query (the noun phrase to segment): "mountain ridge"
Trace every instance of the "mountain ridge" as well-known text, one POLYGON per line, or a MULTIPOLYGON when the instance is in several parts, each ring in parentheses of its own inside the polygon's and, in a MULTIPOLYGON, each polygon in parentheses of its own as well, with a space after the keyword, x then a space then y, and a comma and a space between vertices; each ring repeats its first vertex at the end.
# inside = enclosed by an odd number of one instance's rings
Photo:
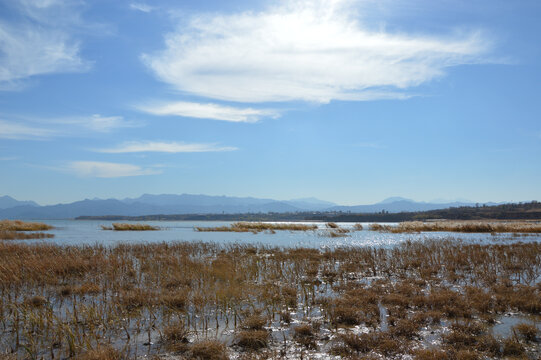
POLYGON ((0 218, 13 219, 68 219, 83 216, 106 216, 110 215, 129 216, 188 214, 223 214, 321 212, 367 213, 378 213, 383 212, 394 213, 412 211, 424 211, 475 205, 474 203, 455 202, 438 204, 434 203, 420 202, 401 197, 390 197, 378 203, 366 205, 345 206, 322 200, 313 197, 288 200, 277 200, 265 198, 220 196, 197 194, 144 194, 135 198, 113 199, 87 199, 65 204, 60 204, 40 206, 34 202, 25 201, 21 202, 7 196, 0 197, 0 199, 9 198, 15 206, 0 209, 0 218))

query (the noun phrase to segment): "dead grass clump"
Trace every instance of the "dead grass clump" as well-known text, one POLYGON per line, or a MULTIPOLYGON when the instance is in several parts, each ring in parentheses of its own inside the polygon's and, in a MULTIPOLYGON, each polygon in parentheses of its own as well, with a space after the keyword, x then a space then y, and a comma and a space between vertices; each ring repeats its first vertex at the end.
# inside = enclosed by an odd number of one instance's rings
POLYGON ((92 294, 97 294, 101 292, 101 288, 98 284, 90 283, 84 283, 79 286, 78 286, 73 289, 69 289, 74 293, 79 295, 92 294))
POLYGON ((530 342, 536 342, 537 340, 537 335, 539 331, 535 325, 528 324, 524 323, 520 323, 513 327, 513 330, 519 335, 527 341, 530 342))
POLYGON ((375 346, 375 342, 372 334, 362 334, 358 335, 351 333, 345 333, 347 334, 342 334, 338 337, 344 344, 348 349, 356 353, 366 353, 372 350, 375 346))
POLYGON ((491 334, 487 334, 482 336, 478 337, 477 343, 475 347, 477 350, 488 354, 495 357, 500 356, 501 352, 501 345, 499 341, 491 334))
POLYGON ((25 222, 18 220, 0 220, 0 231, 41 231, 53 229, 53 226, 44 223, 32 222, 25 222))
POLYGON ((287 311, 284 311, 280 313, 280 317, 281 321, 287 324, 290 324, 292 320, 292 318, 291 314, 287 311))
POLYGON ((469 348, 476 346, 478 343, 478 339, 481 334, 483 330, 479 324, 473 322, 464 324, 460 323, 455 323, 450 326, 451 331, 447 334, 442 337, 444 342, 456 348, 456 349, 469 348))
POLYGON ((505 339, 503 342, 503 346, 502 355, 507 357, 508 356, 520 356, 524 355, 525 351, 523 345, 521 344, 517 341, 515 339, 509 338, 510 339, 505 339))
POLYGON ((341 325, 352 326, 359 325, 362 321, 362 316, 357 308, 350 305, 342 304, 337 304, 332 313, 332 321, 337 325, 341 325))
POLYGON ((33 233, 25 233, 14 231, 0 231, 0 240, 19 240, 36 239, 53 238, 55 234, 41 233, 43 232, 33 233))
POLYGON ((391 231, 392 227, 389 225, 384 225, 376 223, 374 223, 369 225, 369 229, 373 231, 391 231))
POLYGON ((363 229, 363 225, 359 223, 355 223, 353 227, 354 231, 362 231, 363 229))
POLYGON ((31 298, 24 301, 25 305, 32 307, 37 308, 41 307, 47 304, 48 302, 46 298, 42 296, 35 296, 31 298))
POLYGON ((127 291, 121 292, 117 300, 122 307, 129 312, 135 310, 145 307, 149 307, 154 306, 156 302, 155 295, 147 290, 141 289, 134 289, 127 291))
POLYGON ((178 311, 184 311, 186 308, 188 301, 188 300, 185 293, 169 293, 162 296, 162 300, 163 304, 164 304, 171 309, 178 311))
POLYGON ((165 344, 168 349, 172 351, 179 352, 183 352, 187 351, 189 342, 188 338, 189 332, 188 330, 182 322, 179 322, 167 325, 163 330, 162 335, 162 340, 165 344))
POLYGON ((214 340, 204 340, 199 342, 194 343, 191 347, 190 354, 190 358, 196 360, 225 360, 229 359, 226 346, 221 342, 214 340))
POLYGON ((389 331, 393 337, 403 337, 409 339, 413 339, 417 335, 418 331, 418 324, 408 319, 399 319, 396 323, 389 331))
POLYGON ((316 340, 315 331, 312 325, 308 324, 304 324, 298 326, 294 328, 294 338, 297 342, 303 346, 308 349, 316 349, 317 347, 316 340))
POLYGON ((246 350, 257 350, 268 347, 268 341, 269 333, 264 330, 243 330, 238 333, 235 338, 236 340, 236 344, 242 348, 246 350))
POLYGON ((399 341, 385 336, 380 336, 376 344, 376 348, 378 352, 387 357, 393 355, 406 351, 405 344, 399 341))
POLYGON ((160 228, 156 226, 152 226, 147 224, 140 224, 118 223, 114 223, 113 222, 112 227, 102 226, 103 231, 104 230, 125 231, 153 231, 160 230, 160 228))
POLYGON ((462 349, 453 354, 453 358, 459 360, 479 360, 481 359, 485 357, 483 355, 483 357, 475 351, 462 349))
POLYGON ((298 299, 297 296, 297 289, 293 287, 289 286, 286 286, 281 289, 284 303, 290 308, 296 308, 298 299))
POLYGON ((302 231, 317 230, 317 225, 300 224, 288 223, 274 223, 252 222, 236 222, 229 226, 213 227, 195 227, 195 230, 201 232, 251 232, 256 233, 266 231, 286 230, 291 231, 302 231))
POLYGON ((73 293, 73 289, 72 286, 66 285, 60 288, 58 292, 60 296, 65 297, 69 296, 73 293))
POLYGON ((262 330, 265 325, 266 325, 267 321, 267 319, 262 316, 258 314, 255 314, 248 317, 244 320, 242 324, 242 328, 246 330, 262 330))
POLYGON ((6 353, 0 353, 0 360, 17 360, 17 356, 16 354, 6 353))
POLYGON ((82 360, 121 360, 122 356, 121 352, 115 349, 112 346, 108 345, 106 346, 102 346, 95 349, 89 351, 83 354, 78 358, 82 360))
POLYGON ((419 349, 414 352, 414 359, 417 360, 450 360, 452 359, 449 354, 445 351, 437 349, 419 349))

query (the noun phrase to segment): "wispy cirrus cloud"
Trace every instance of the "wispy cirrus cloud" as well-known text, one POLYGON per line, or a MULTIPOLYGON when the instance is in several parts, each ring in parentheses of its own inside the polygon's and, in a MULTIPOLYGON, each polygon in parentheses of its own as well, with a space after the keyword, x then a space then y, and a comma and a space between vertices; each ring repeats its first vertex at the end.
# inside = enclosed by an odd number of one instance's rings
POLYGON ((446 35, 394 33, 370 27, 363 19, 370 0, 295 0, 284 1, 261 12, 245 12, 233 14, 201 14, 179 20, 178 30, 166 35, 164 49, 160 52, 142 55, 142 60, 160 80, 183 92, 213 99, 242 102, 268 102, 301 100, 319 103, 325 103, 334 100, 370 100, 409 97, 407 90, 445 75, 447 67, 482 62, 491 48, 491 39, 481 31, 456 32, 446 35))
POLYGON ((91 63, 83 59, 80 53, 80 42, 72 37, 68 27, 80 17, 70 1, 62 1, 44 0, 38 1, 18 0, 10 4, 18 16, 16 21, 12 20, 0 19, 0 90, 19 90, 25 85, 21 82, 36 75, 85 71, 90 68, 91 63), (51 21, 52 17, 58 21, 51 21))
POLYGON ((141 126, 141 123, 127 120, 121 116, 103 116, 99 114, 92 114, 94 115, 84 116, 61 117, 48 120, 51 123, 72 125, 85 128, 97 132, 110 132, 117 129, 141 126))
POLYGON ((0 119, 0 138, 15 139, 32 139, 37 140, 56 137, 69 136, 87 136, 93 133, 108 133, 118 129, 132 127, 142 126, 141 122, 127 120, 120 116, 104 116, 97 114, 92 115, 74 116, 64 116, 47 118, 28 116, 3 115, 5 119, 0 119))
POLYGON ((32 125, 19 123, 12 121, 0 120, 0 138, 6 139, 21 140, 44 140, 58 135, 58 133, 54 130, 41 127, 37 127, 32 125))
POLYGON ((75 161, 67 164, 67 166, 63 169, 76 175, 82 177, 110 178, 125 177, 139 176, 160 174, 161 170, 154 168, 146 168, 136 165, 121 163, 90 161, 75 161))
POLYGON ((130 9, 139 11, 143 12, 148 13, 154 10, 154 7, 144 3, 132 3, 129 5, 130 9))
POLYGON ((168 116, 176 116, 227 121, 232 122, 245 122, 249 123, 258 121, 262 118, 267 117, 276 118, 280 116, 279 111, 268 109, 259 109, 247 107, 242 108, 216 104, 212 103, 182 102, 179 101, 138 107, 138 110, 155 115, 168 116))
POLYGON ((19 159, 19 157, 14 156, 10 156, 8 157, 0 157, 0 161, 13 161, 19 159))
POLYGON ((173 142, 151 142, 153 141, 139 142, 126 142, 116 147, 111 148, 97 149, 93 151, 104 153, 128 153, 151 152, 176 153, 212 152, 225 152, 238 150, 238 148, 229 146, 220 146, 216 144, 195 143, 173 142))

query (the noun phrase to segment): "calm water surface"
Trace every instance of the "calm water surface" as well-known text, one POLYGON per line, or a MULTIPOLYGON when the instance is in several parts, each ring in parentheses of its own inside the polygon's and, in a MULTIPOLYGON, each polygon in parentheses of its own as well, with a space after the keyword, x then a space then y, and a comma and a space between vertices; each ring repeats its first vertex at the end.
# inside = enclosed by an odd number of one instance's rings
MULTIPOLYGON (((273 234, 263 232, 259 234, 227 232, 196 232, 195 227, 229 226, 232 222, 216 221, 142 221, 132 223, 142 223, 160 227, 161 231, 105 231, 101 229, 101 225, 111 226, 112 221, 76 220, 42 220, 48 224, 53 225, 56 229, 49 231, 56 236, 45 241, 61 245, 91 245, 95 244, 112 245, 120 243, 148 243, 182 241, 194 241, 211 242, 225 244, 249 244, 284 247, 298 247, 333 248, 343 246, 366 246, 391 247, 407 241, 416 241, 428 239, 436 239, 459 238, 467 241, 485 243, 519 241, 541 241, 541 235, 517 236, 510 234, 493 235, 489 234, 463 234, 439 232, 412 234, 392 234, 366 230, 349 232, 345 237, 334 238, 330 237, 324 223, 311 223, 319 226, 317 231, 277 231, 273 234)), ((352 228, 354 223, 337 223, 341 228, 352 228)), ((369 228, 369 223, 363 223, 365 229, 369 228)))

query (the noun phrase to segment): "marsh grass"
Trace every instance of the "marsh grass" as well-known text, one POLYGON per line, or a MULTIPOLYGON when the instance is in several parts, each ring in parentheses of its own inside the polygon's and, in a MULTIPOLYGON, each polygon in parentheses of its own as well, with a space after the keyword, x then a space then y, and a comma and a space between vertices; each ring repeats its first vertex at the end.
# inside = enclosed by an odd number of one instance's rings
POLYGON ((422 359, 437 358, 461 359, 512 356, 536 358, 541 353, 534 328, 517 327, 506 339, 494 338, 490 332, 490 320, 512 310, 523 316, 537 316, 541 311, 541 244, 537 242, 485 245, 443 241, 407 242, 394 248, 351 247, 322 250, 303 248, 277 248, 260 246, 199 243, 123 244, 115 246, 59 246, 43 243, 0 242, 0 352, 14 353, 20 358, 78 358, 115 359, 116 351, 126 358, 170 352, 185 358, 226 359, 228 353, 239 357, 256 358, 280 348, 282 358, 297 357, 295 347, 311 357, 317 350, 354 358, 371 357, 388 358, 406 356, 422 359), (424 349, 421 329, 432 328, 442 342, 437 350, 424 349), (355 329, 363 329, 364 334, 354 333, 355 329))
POLYGON ((414 221, 410 222, 401 222, 396 226, 376 224, 371 224, 370 230, 395 233, 435 232, 448 232, 471 233, 541 233, 541 222, 537 221, 443 221, 429 222, 414 221))
POLYGON ((102 230, 126 231, 155 231, 160 230, 160 228, 156 226, 152 226, 147 224, 140 224, 120 223, 114 223, 110 226, 105 226, 103 225, 101 226, 102 230))
POLYGON ((40 239, 53 238, 54 234, 45 233, 41 232, 33 233, 14 231, 0 231, 0 240, 19 240, 36 239, 40 239))
POLYGON ((195 227, 195 230, 201 232, 248 232, 257 233, 265 231, 273 232, 276 231, 308 231, 317 229, 317 225, 307 224, 283 223, 274 223, 252 222, 236 222, 229 226, 211 227, 195 227))
POLYGON ((0 232, 5 231, 9 232, 18 231, 44 231, 48 230, 53 229, 53 226, 47 224, 35 222, 25 222, 18 220, 0 220, 0 232))

